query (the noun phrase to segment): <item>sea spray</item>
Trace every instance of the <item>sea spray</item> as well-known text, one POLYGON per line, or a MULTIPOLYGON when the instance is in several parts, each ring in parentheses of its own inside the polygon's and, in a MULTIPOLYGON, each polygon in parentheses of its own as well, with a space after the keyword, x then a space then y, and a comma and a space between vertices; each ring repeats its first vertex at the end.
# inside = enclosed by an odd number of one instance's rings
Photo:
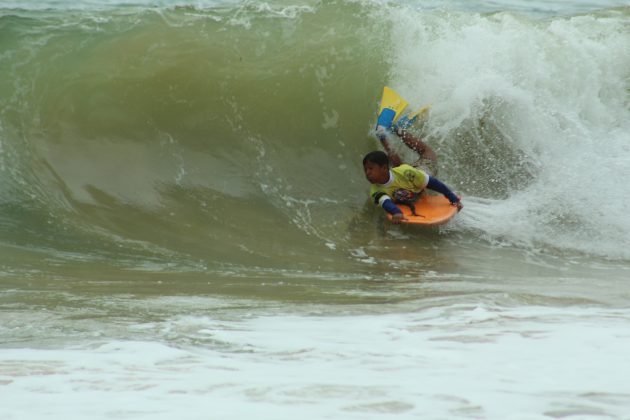
POLYGON ((392 13, 392 39, 398 41, 391 71, 391 83, 418 104, 432 103, 430 120, 425 130, 442 157, 440 170, 474 203, 462 217, 463 223, 488 235, 534 246, 575 250, 618 258, 627 258, 630 219, 624 216, 629 200, 630 186, 622 181, 630 174, 630 119, 628 87, 630 61, 629 34, 623 18, 616 13, 534 21, 507 13, 487 15, 419 13, 401 9, 392 13), (493 199, 489 202, 475 201, 476 197, 493 199), (485 204, 492 208, 480 210, 485 204))

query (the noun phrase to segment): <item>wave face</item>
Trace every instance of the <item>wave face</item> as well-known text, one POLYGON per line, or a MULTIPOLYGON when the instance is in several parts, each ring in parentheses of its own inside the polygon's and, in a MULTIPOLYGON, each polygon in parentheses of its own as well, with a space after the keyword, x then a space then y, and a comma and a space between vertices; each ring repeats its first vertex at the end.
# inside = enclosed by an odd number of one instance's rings
MULTIPOLYGON (((463 195, 467 207, 453 223, 441 231, 418 234, 431 241, 447 233, 466 243, 509 244, 518 248, 559 254, 574 253, 625 260, 630 259, 630 186, 624 180, 630 177, 630 41, 627 7, 545 19, 509 13, 447 12, 400 5, 345 1, 293 4, 279 3, 218 3, 201 6, 119 6, 65 10, 4 9, 0 18, 0 72, 0 178, 2 243, 8 249, 43 255, 51 262, 90 261, 142 270, 288 271, 292 274, 334 272, 333 277, 358 272, 378 258, 387 258, 387 235, 382 236, 382 216, 366 204, 368 186, 362 174, 361 156, 378 146, 370 134, 383 84, 390 85, 417 106, 432 103, 429 119, 419 130, 440 155, 440 177, 463 195)), ((403 227, 401 235, 417 235, 403 227)))

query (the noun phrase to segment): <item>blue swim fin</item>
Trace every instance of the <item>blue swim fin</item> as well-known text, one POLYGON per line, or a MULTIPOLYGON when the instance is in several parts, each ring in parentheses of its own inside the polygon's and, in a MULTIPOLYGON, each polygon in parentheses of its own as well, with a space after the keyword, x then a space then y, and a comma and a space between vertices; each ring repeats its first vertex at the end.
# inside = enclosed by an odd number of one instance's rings
POLYGON ((377 127, 380 126, 384 127, 384 128, 388 129, 392 127, 393 121, 396 115, 396 112, 392 109, 388 108, 384 108, 381 112, 377 120, 377 127))

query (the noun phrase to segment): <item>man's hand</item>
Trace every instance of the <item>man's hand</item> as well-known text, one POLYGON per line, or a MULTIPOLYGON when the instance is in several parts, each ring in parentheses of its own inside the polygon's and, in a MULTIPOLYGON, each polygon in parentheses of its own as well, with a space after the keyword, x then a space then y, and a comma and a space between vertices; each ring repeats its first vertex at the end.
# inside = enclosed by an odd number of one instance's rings
POLYGON ((391 218, 392 223, 396 224, 400 224, 402 221, 407 220, 403 213, 397 213, 392 215, 392 220, 391 218))

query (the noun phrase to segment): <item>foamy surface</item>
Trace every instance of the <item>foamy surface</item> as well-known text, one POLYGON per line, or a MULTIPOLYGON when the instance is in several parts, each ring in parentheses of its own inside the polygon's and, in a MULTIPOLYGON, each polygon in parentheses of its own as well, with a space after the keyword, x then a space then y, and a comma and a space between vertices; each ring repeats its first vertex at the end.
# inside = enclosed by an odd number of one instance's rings
POLYGON ((125 340, 106 342, 96 340, 69 347, 41 349, 17 348, 0 350, 0 411, 3 419, 117 419, 162 419, 323 418, 496 418, 531 419, 573 416, 577 418, 624 417, 630 408, 630 358, 630 335, 627 330, 630 310, 593 307, 501 307, 484 304, 460 304, 411 312, 370 315, 295 315, 272 314, 233 321, 217 320, 210 317, 180 316, 157 322, 128 325, 130 331, 152 331, 159 339, 148 341, 125 340))

